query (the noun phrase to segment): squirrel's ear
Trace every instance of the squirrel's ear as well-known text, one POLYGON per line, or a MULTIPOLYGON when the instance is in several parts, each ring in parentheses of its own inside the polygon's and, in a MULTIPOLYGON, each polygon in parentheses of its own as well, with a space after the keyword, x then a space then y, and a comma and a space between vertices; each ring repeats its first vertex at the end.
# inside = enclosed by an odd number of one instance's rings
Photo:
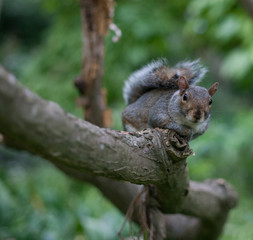
POLYGON ((188 82, 185 78, 184 76, 180 76, 178 81, 179 91, 180 89, 180 94, 182 94, 186 91, 185 90, 189 88, 189 86, 188 82))
POLYGON ((217 91, 219 83, 217 82, 213 84, 208 90, 208 91, 211 97, 212 96, 213 96, 216 91, 217 91))

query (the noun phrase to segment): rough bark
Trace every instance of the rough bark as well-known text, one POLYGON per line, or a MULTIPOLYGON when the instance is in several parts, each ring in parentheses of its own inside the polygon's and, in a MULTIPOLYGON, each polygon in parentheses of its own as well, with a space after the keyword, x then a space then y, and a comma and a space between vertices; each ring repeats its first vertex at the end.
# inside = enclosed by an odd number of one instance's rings
MULTIPOLYGON (((75 117, 65 112, 55 103, 46 101, 42 99, 17 83, 14 77, 1 69, 0 72, 0 97, 1 95, 0 110, 1 124, 0 129, 3 134, 15 143, 19 143, 28 150, 38 153, 44 157, 62 165, 85 170, 96 175, 104 176, 119 180, 128 181, 138 184, 158 183, 162 184, 167 181, 167 171, 164 166, 167 162, 167 156, 160 140, 160 135, 158 131, 154 129, 149 129, 139 133, 134 133, 120 132, 98 127, 75 117)), ((187 157, 192 153, 188 145, 183 145, 185 151, 178 150, 176 145, 171 147, 170 151, 172 159, 180 159, 181 156, 187 157)), ((177 140, 174 136, 174 139, 167 139, 168 142, 177 140)))
POLYGON ((111 22, 113 2, 112 0, 80 0, 81 10, 81 14, 83 33, 83 62, 81 76, 75 80, 75 84, 81 94, 83 95, 82 102, 85 112, 85 119, 90 122, 98 126, 103 127, 107 125, 108 117, 108 110, 106 110, 106 97, 105 90, 102 90, 101 81, 103 74, 104 46, 104 39, 111 22))
POLYGON ((83 180, 88 180, 98 186, 102 186, 105 195, 114 201, 122 211, 126 211, 127 206, 140 189, 136 186, 109 180, 107 181, 100 177, 92 178, 90 174, 109 177, 113 179, 126 181, 137 184, 155 185, 155 192, 148 197, 155 198, 149 202, 151 217, 159 218, 159 222, 164 226, 166 236, 174 235, 176 239, 217 239, 221 231, 229 210, 237 204, 237 193, 223 180, 211 180, 201 183, 189 182, 187 171, 186 158, 193 153, 187 143, 174 132, 169 130, 150 129, 135 133, 119 132, 100 128, 64 112, 57 104, 43 100, 19 84, 11 74, 0 68, 0 131, 14 146, 44 157, 52 162, 70 176, 83 180), (111 191, 105 191, 110 184, 115 184, 115 195, 122 196, 127 193, 125 201, 117 203, 111 191), (158 213, 180 213, 198 218, 171 216, 158 213), (178 219, 182 219, 184 230, 173 230, 178 219), (175 236, 180 236, 181 232, 188 233, 181 238, 175 236), (191 235, 187 232, 191 229, 191 235), (169 227, 170 233, 166 232, 169 227))

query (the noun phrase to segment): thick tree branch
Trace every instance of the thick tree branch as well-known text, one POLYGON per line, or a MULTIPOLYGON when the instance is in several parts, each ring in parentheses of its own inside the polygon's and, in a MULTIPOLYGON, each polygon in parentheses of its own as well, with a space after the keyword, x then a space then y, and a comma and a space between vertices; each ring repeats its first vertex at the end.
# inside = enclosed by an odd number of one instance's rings
MULTIPOLYGON (((167 182, 167 170, 164 165, 167 163, 167 155, 162 145, 159 133, 154 129, 146 130, 140 133, 136 133, 130 134, 126 132, 121 132, 100 128, 91 124, 63 111, 57 104, 43 100, 16 82, 15 78, 1 68, 0 73, 0 131, 9 139, 16 144, 28 150, 44 157, 55 163, 71 168, 75 168, 101 176, 106 176, 114 179, 128 181, 138 184, 163 183, 167 182)), ((179 150, 175 144, 174 148, 171 144, 170 154, 173 159, 181 159, 191 155, 191 151, 188 145, 184 146, 184 151, 179 150), (181 153, 186 154, 180 157, 181 153)), ((175 139, 169 139, 168 140, 175 141, 175 139)))
MULTIPOLYGON (((101 177, 91 178, 88 173, 95 175, 108 177, 114 179, 127 181, 138 184, 155 184, 156 188, 155 196, 160 211, 168 213, 181 213, 197 217, 200 221, 189 217, 189 222, 184 225, 187 229, 194 229, 191 236, 198 236, 198 239, 217 239, 230 208, 236 204, 237 195, 225 181, 218 180, 199 183, 189 182, 186 163, 186 158, 193 153, 185 141, 172 131, 151 129, 136 133, 119 132, 100 128, 64 112, 57 104, 43 100, 19 84, 11 74, 0 68, 0 131, 15 146, 44 157, 68 174, 82 180, 88 180, 96 185, 109 186, 112 180, 102 182, 101 177), (219 218, 219 225, 215 224, 219 218)), ((126 201, 122 203, 116 203, 122 211, 126 211, 126 206, 140 188, 114 182, 116 187, 122 186, 121 190, 127 189, 126 201)), ((158 214, 164 223, 168 220, 173 226, 175 216, 165 216, 158 214)), ((108 191, 104 191, 109 199, 114 197, 108 191)), ((117 195, 124 195, 120 190, 116 190, 117 195)))

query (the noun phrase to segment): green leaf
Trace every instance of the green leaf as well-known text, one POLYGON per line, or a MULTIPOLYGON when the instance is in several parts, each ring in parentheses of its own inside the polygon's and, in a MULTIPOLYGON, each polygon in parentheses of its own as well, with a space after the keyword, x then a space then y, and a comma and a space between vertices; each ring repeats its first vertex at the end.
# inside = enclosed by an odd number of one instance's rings
POLYGON ((226 77, 237 80, 238 79, 243 78, 247 74, 250 69, 252 65, 251 57, 248 51, 247 51, 243 49, 236 49, 229 54, 227 56, 224 60, 221 67, 221 74, 226 77))
POLYGON ((216 36, 219 40, 226 41, 230 40, 232 38, 237 34, 241 27, 241 22, 238 18, 237 16, 233 15, 229 15, 217 26, 216 35, 216 36))

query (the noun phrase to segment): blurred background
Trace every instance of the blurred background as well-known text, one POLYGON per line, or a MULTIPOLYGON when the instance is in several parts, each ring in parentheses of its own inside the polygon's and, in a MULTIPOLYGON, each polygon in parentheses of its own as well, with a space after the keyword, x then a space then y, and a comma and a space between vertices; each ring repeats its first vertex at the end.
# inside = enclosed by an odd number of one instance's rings
MULTIPOLYGON (((108 91, 108 104, 113 112, 113 129, 122 130, 120 114, 124 104, 121 91, 124 81, 132 72, 153 59, 165 56, 172 65, 180 61, 200 58, 202 63, 210 69, 202 85, 208 87, 217 80, 220 84, 219 90, 214 96, 211 122, 207 133, 190 144, 197 155, 188 159, 189 172, 191 179, 201 181, 208 178, 224 178, 236 188, 240 196, 240 203, 236 209, 232 210, 221 240, 251 240, 253 235, 253 148, 252 144, 253 134, 253 18, 244 6, 234 0, 183 0, 179 1, 149 0, 116 0, 114 23, 122 30, 122 36, 119 42, 112 43, 113 33, 109 33, 106 39, 106 47, 104 85, 108 91)), ((120 212, 102 196, 100 192, 89 184, 80 183, 67 177, 46 161, 25 152, 15 151, 0 145, 0 239, 41 239, 45 240, 66 239, 82 240, 87 239, 118 239, 117 233, 124 219, 120 212)), ((57 102, 66 110, 82 118, 82 110, 78 109, 75 102, 78 94, 73 85, 73 79, 80 74, 81 65, 82 39, 79 4, 77 0, 3 0, 0 18, 0 61, 3 66, 15 74, 20 81, 43 98, 57 102)))

